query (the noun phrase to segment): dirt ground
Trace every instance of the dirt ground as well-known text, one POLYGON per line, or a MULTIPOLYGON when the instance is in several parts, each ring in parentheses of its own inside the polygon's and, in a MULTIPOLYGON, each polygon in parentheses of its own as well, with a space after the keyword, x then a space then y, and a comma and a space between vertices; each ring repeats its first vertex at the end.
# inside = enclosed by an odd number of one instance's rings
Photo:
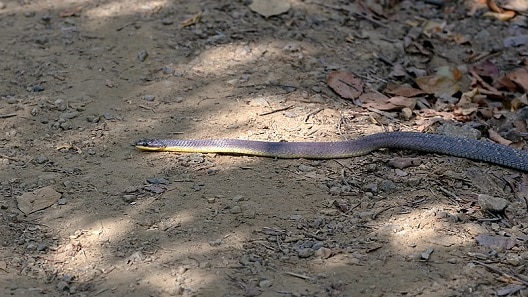
MULTIPOLYGON (((490 51, 502 47, 504 37, 512 33, 512 23, 486 18, 481 11, 468 16, 469 7, 458 1, 445 1, 443 7, 419 1, 386 1, 383 16, 372 19, 353 13, 354 1, 292 1, 288 13, 265 18, 248 8, 251 1, 83 0, 2 0, 0 15, 0 193, 0 295, 25 296, 489 296, 504 295, 527 296, 526 204, 518 189, 526 182, 520 171, 448 156, 383 150, 362 157, 338 160, 283 160, 243 156, 139 152, 131 144, 143 138, 231 138, 277 141, 336 141, 384 131, 400 130, 419 131, 427 115, 418 108, 407 120, 398 112, 374 112, 341 98, 326 85, 329 71, 344 70, 363 78, 369 88, 382 92, 387 82, 404 83, 391 76, 393 62, 428 70, 447 65, 463 65, 469 53, 490 51), (471 43, 457 44, 433 37, 427 39, 436 54, 431 57, 403 52, 403 42, 412 22, 427 19, 446 21, 451 31, 466 35, 471 43), (478 200, 482 193, 509 204, 502 217, 481 211, 478 200), (420 165, 398 169, 390 161, 411 158, 420 165), (29 211, 22 213, 22 197, 29 197, 29 211)), ((519 49, 507 49, 494 59, 506 69, 520 61, 519 49)))

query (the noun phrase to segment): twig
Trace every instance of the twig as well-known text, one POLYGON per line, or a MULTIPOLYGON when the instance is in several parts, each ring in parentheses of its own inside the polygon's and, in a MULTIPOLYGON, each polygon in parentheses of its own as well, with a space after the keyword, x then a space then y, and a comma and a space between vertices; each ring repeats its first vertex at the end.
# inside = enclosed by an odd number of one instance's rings
POLYGON ((527 286, 528 286, 528 281, 526 281, 514 275, 509 274, 498 269, 489 265, 479 261, 473 261, 473 263, 480 265, 496 273, 506 277, 509 278, 511 278, 527 286))
POLYGON ((377 216, 386 211, 395 207, 397 206, 395 205, 391 206, 389 206, 382 209, 376 212, 372 215, 372 218, 373 220, 377 218, 377 216))
POLYGON ((311 233, 305 232, 304 234, 305 236, 313 238, 319 241, 325 241, 326 239, 327 238, 311 233))
POLYGON ((0 118, 8 118, 13 117, 18 115, 14 113, 11 114, 8 114, 0 115, 0 118))
POLYGON ((307 114, 304 120, 305 123, 307 123, 310 117, 320 112, 320 111, 324 110, 324 108, 320 108, 307 114))
POLYGON ((439 190, 451 198, 455 200, 453 201, 460 202, 461 200, 458 196, 444 188, 440 186, 439 185, 439 190))
POLYGON ((373 23, 381 27, 388 28, 388 25, 385 24, 370 17, 366 15, 360 13, 354 12, 352 12, 352 16, 353 14, 355 17, 364 19, 373 23))
POLYGON ((271 114, 278 112, 284 111, 290 109, 294 107, 296 105, 291 105, 286 107, 278 109, 277 109, 267 112, 260 114, 259 115, 259 116, 263 116, 271 114))
POLYGON ((308 280, 312 280, 312 278, 308 276, 300 274, 299 274, 292 272, 285 272, 285 274, 296 277, 301 279, 308 280))

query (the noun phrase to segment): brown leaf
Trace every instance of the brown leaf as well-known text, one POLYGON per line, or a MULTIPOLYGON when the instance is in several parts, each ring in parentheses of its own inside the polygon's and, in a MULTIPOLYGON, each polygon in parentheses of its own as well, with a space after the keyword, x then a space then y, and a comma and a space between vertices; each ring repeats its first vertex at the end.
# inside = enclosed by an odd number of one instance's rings
POLYGON ((455 68, 445 67, 441 67, 437 69, 436 74, 427 76, 417 77, 415 81, 420 88, 427 93, 434 94, 439 97, 447 95, 450 96, 458 92, 460 88, 458 84, 459 79, 461 78, 461 74, 459 70, 455 68))
POLYGON ((343 98, 348 99, 356 99, 363 93, 363 89, 364 85, 361 79, 350 73, 339 71, 335 71, 329 74, 327 81, 328 86, 334 90, 338 94, 343 98))
POLYGON ((489 138, 498 143, 508 146, 513 142, 502 137, 499 133, 492 129, 488 129, 489 138))
POLYGON ((528 69, 524 67, 520 68, 515 69, 507 74, 507 77, 521 87, 522 87, 524 92, 528 92, 528 69))
POLYGON ((400 86, 395 86, 391 89, 387 89, 386 92, 392 95, 395 95, 407 97, 413 97, 426 94, 423 90, 417 89, 408 85, 398 85, 400 86))
POLYGON ((28 215, 34 212, 47 208, 55 203, 61 198, 62 194, 54 190, 52 187, 49 186, 34 190, 33 192, 27 192, 17 197, 17 204, 19 209, 26 215, 28 215))
POLYGON ((412 110, 413 109, 415 108, 417 100, 414 98, 405 97, 401 96, 394 96, 396 97, 391 97, 388 102, 394 105, 399 109, 400 108, 404 108, 406 107, 412 110))
POLYGON ((393 167, 400 169, 404 169, 411 166, 415 167, 421 165, 422 161, 420 158, 402 158, 399 157, 389 160, 388 164, 393 167))
POLYGON ((484 77, 495 78, 499 76, 499 67, 495 64, 489 60, 484 60, 484 61, 478 64, 471 67, 474 71, 477 74, 482 77, 484 77))

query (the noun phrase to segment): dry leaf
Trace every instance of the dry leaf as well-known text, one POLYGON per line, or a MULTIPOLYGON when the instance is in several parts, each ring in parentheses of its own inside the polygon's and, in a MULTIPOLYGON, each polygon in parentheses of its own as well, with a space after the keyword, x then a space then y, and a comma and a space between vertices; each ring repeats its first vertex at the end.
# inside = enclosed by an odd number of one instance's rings
POLYGON ((54 190, 52 187, 48 186, 48 187, 41 188, 34 191, 25 193, 17 197, 17 204, 19 209, 26 215, 28 215, 37 211, 47 208, 55 203, 61 198, 62 194, 54 190))
POLYGON ((493 249, 502 250, 506 249, 508 250, 514 247, 515 245, 515 238, 511 237, 507 237, 495 235, 480 234, 475 237, 475 238, 478 244, 482 246, 488 247, 493 249))
POLYGON ((380 110, 386 111, 391 110, 400 110, 406 107, 413 109, 416 103, 416 99, 399 96, 393 97, 388 97, 379 93, 371 92, 362 94, 359 98, 362 106, 367 107, 374 108, 380 110))
POLYGON ((503 8, 510 10, 512 10, 518 12, 527 12, 528 10, 528 1, 526 0, 501 0, 503 1, 499 1, 499 5, 503 8))
POLYGON ((461 77, 461 72, 457 68, 453 68, 447 66, 438 68, 436 74, 432 75, 419 77, 415 80, 418 86, 425 92, 433 94, 438 97, 447 95, 450 96, 458 92, 460 89, 458 82, 461 77))
POLYGON ((528 92, 528 69, 524 67, 520 68, 515 69, 507 74, 507 76, 510 80, 514 82, 522 88, 524 92, 528 92))
POLYGON ((271 16, 279 15, 287 12, 290 8, 290 3, 285 0, 253 0, 249 7, 253 11, 267 18, 271 16))
POLYGON ((400 85, 398 86, 394 86, 393 85, 391 89, 384 90, 388 93, 392 95, 395 95, 407 97, 413 97, 426 94, 423 90, 417 89, 408 85, 400 85))
POLYGON ((499 133, 492 129, 488 129, 489 138, 494 141, 503 145, 508 146, 513 142, 502 137, 499 133))
POLYGON ((363 89, 364 85, 361 79, 350 73, 338 71, 333 71, 335 72, 330 73, 327 79, 328 86, 334 90, 338 94, 343 98, 348 99, 355 99, 359 97, 363 93, 363 89))

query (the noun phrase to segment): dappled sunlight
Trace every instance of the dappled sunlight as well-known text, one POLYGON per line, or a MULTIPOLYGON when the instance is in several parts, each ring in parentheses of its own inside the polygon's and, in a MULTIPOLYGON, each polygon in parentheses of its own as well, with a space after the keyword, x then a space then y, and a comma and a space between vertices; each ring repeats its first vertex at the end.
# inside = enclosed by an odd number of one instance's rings
POLYGON ((107 18, 118 17, 126 15, 133 15, 139 13, 152 13, 164 9, 170 2, 166 0, 157 0, 153 1, 151 0, 149 1, 109 1, 105 4, 101 4, 96 7, 92 8, 84 9, 86 10, 82 13, 87 16, 87 17, 104 20, 107 18))
MULTIPOLYGON (((355 71, 367 63, 365 79, 376 73, 378 60, 360 61, 353 58, 384 51, 366 46, 369 27, 355 26, 364 19, 319 3, 293 0, 294 12, 266 19, 251 11, 246 2, 138 1, 47 1, 10 1, 0 15, 9 15, 8 30, 17 16, 23 30, 8 31, 18 48, 6 53, 5 80, 1 101, 0 177, 4 200, 0 201, 2 216, 11 232, 0 271, 21 275, 37 262, 34 274, 47 281, 30 279, 28 287, 41 286, 48 292, 105 296, 234 295, 341 296, 332 291, 340 286, 350 290, 363 288, 362 295, 414 294, 408 288, 427 286, 434 275, 421 274, 421 264, 446 276, 437 282, 444 285, 457 274, 436 264, 445 264, 433 252, 430 263, 419 256, 430 248, 445 254, 474 245, 473 233, 486 232, 485 227, 473 222, 454 222, 437 215, 434 210, 455 211, 443 194, 431 194, 430 189, 442 185, 427 158, 438 160, 436 156, 419 157, 422 165, 398 169, 386 163, 399 153, 385 151, 352 160, 290 160, 234 155, 139 152, 132 144, 139 139, 241 139, 271 141, 338 141, 350 136, 396 128, 396 117, 384 122, 382 113, 371 113, 337 97, 326 85, 327 72, 340 69, 355 71), (63 195, 55 204, 25 218, 16 207, 16 197, 48 185, 63 195), (183 28, 179 23, 202 9, 205 15, 198 23, 183 28), (78 286, 76 292, 59 289, 62 282, 78 286), (80 7, 79 14, 61 17, 60 12, 80 7), (367 31, 355 36, 342 33, 355 29, 367 31), (394 192, 384 191, 379 184, 392 184, 394 192), (140 51, 150 52, 143 61, 137 57, 140 51), (330 30, 326 24, 339 25, 330 30), (62 27, 74 28, 66 33, 62 27)), ((444 182, 461 192, 472 186, 461 178, 444 182)), ((369 79, 369 88, 378 89, 377 81, 369 79)), ((417 127, 405 124, 400 129, 409 130, 417 127)))

